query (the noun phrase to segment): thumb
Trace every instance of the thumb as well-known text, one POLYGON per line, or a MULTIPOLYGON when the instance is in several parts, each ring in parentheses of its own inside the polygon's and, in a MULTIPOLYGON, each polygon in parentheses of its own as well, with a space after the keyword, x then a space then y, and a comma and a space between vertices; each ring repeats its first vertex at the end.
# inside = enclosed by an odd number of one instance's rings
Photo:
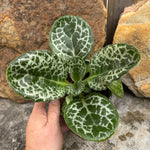
POLYGON ((48 123, 53 124, 55 127, 55 125, 59 125, 59 121, 60 111, 60 101, 58 100, 54 100, 56 101, 52 101, 49 103, 48 114, 48 123))

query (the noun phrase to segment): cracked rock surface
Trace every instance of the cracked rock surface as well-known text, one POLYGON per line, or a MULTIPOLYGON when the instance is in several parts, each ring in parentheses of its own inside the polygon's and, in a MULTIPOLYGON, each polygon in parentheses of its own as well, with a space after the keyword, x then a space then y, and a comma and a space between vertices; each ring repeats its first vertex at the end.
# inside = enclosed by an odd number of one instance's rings
MULTIPOLYGON (((150 106, 150 100, 136 97, 128 91, 125 95, 123 99, 119 99, 114 96, 112 96, 111 100, 116 107, 119 113, 120 117, 119 127, 114 135, 110 139, 103 142, 98 143, 94 142, 86 141, 82 139, 70 131, 64 134, 64 141, 63 150, 149 150, 150 146, 150 110, 149 112, 150 106)), ((0 150, 23 150, 25 146, 25 130, 28 119, 33 107, 33 103, 18 104, 10 100, 1 98, 0 101, 0 150)))

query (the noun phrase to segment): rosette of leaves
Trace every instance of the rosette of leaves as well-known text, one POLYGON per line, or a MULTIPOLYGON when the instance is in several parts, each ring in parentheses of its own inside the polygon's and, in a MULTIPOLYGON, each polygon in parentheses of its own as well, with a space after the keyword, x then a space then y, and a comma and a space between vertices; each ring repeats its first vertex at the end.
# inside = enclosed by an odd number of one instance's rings
POLYGON ((132 68, 137 65, 140 60, 140 55, 137 49, 131 45, 123 44, 119 44, 109 45, 101 49, 88 61, 86 59, 89 55, 93 47, 94 40, 92 31, 88 23, 81 18, 76 16, 64 16, 56 20, 51 29, 49 36, 49 42, 52 52, 45 50, 43 51, 39 50, 27 52, 11 62, 7 70, 7 78, 9 85, 13 88, 15 92, 26 98, 31 99, 36 102, 41 101, 47 102, 53 100, 66 96, 66 99, 63 105, 62 114, 67 124, 71 130, 82 138, 93 141, 102 141, 108 139, 115 131, 118 125, 119 116, 115 108, 108 98, 99 92, 108 89, 117 96, 121 98, 123 97, 123 90, 121 81, 119 80, 121 76, 127 73, 132 68))

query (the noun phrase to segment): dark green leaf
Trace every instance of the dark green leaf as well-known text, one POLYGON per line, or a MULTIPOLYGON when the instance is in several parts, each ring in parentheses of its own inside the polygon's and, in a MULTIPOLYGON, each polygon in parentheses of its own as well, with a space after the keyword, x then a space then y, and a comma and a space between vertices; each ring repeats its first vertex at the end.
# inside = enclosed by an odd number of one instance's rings
POLYGON ((113 45, 109 45, 104 48, 103 48, 97 53, 94 56, 90 61, 89 69, 90 75, 90 77, 86 80, 91 88, 95 90, 104 90, 114 81, 119 79, 122 75, 127 73, 130 69, 136 66, 140 60, 140 55, 138 51, 134 46, 125 44, 115 44, 113 45))
POLYGON ((22 55, 13 61, 9 66, 7 70, 7 79, 9 83, 9 84, 15 91, 17 93, 21 95, 26 98, 31 99, 35 101, 48 101, 57 99, 64 96, 65 94, 65 86, 68 85, 67 80, 66 82, 67 74, 67 68, 61 59, 57 57, 59 56, 53 55, 53 57, 49 51, 44 51, 36 50, 38 51, 34 51, 28 52, 22 55))
POLYGON ((118 125, 119 116, 118 115, 117 111, 111 102, 104 96, 97 93, 93 93, 84 98, 75 98, 71 101, 70 101, 68 105, 66 105, 64 112, 64 117, 67 124, 71 130, 81 137, 87 140, 94 141, 102 141, 108 139, 115 131, 118 125))
POLYGON ((92 91, 88 85, 86 84, 85 86, 84 93, 91 93, 92 91))
POLYGON ((75 96, 79 95, 82 91, 84 91, 85 86, 83 81, 80 81, 76 82, 72 84, 66 86, 66 92, 68 95, 75 96))
POLYGON ((86 72, 86 66, 84 60, 83 60, 79 57, 74 57, 68 61, 68 71, 71 77, 71 79, 75 82, 79 81, 80 79, 81 81, 84 76, 86 72))
POLYGON ((115 80, 117 81, 114 81, 110 84, 108 88, 110 89, 113 94, 120 98, 123 98, 124 94, 122 82, 119 80, 115 80))
POLYGON ((93 34, 90 27, 87 22, 82 19, 82 18, 75 16, 70 16, 68 15, 66 16, 61 17, 57 20, 56 20, 51 29, 49 36, 49 43, 51 48, 53 52, 58 54, 59 55, 64 57, 67 58, 71 56, 79 56, 82 58, 87 58, 91 51, 92 50, 94 41, 93 34))

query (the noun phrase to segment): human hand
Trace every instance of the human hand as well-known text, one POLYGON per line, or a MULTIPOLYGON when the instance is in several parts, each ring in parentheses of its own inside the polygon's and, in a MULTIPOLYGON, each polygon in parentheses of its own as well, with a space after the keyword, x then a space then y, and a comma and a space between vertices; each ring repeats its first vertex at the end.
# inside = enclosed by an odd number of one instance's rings
POLYGON ((26 150, 60 150, 62 149, 63 139, 62 132, 66 131, 69 129, 65 126, 60 127, 59 121, 60 113, 60 104, 59 100, 55 100, 50 102, 48 110, 48 113, 46 113, 46 108, 45 110, 46 103, 43 102, 35 103, 34 107, 29 119, 26 130, 26 150))

